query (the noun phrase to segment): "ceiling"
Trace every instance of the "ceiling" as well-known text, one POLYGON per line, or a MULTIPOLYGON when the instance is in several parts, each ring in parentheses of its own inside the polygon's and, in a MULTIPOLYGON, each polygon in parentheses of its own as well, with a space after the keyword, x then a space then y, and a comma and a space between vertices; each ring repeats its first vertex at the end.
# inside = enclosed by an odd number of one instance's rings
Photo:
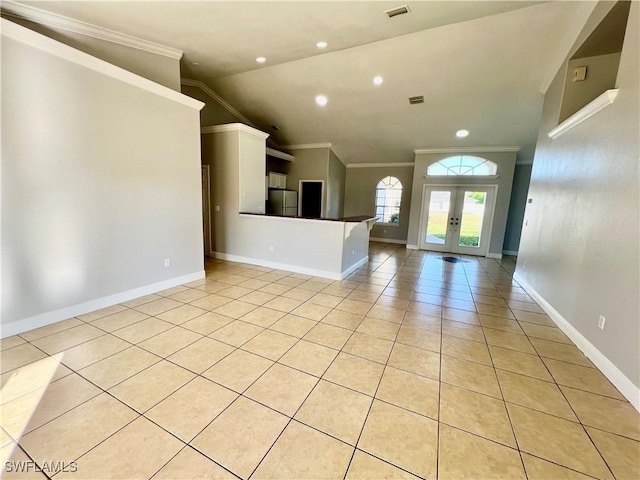
POLYGON ((520 146, 519 159, 528 160, 533 157, 543 97, 540 89, 549 75, 557 70, 558 48, 569 48, 571 43, 561 42, 571 31, 577 33, 575 24, 587 2, 417 1, 288 2, 194 1, 20 2, 184 51, 181 76, 204 82, 281 145, 331 142, 332 148, 345 164, 412 162, 415 148, 446 148, 488 146, 520 146), (383 11, 408 3, 411 13, 390 19, 383 11), (425 95, 425 104, 409 106, 408 96, 425 95), (320 93, 330 99, 326 107, 318 107, 313 100, 320 93), (457 139, 454 132, 464 128, 471 132, 466 139, 457 139), (371 80, 381 74, 385 83, 376 87, 371 80), (314 45, 322 39, 330 44, 322 51, 314 45), (254 61, 259 55, 268 58, 263 65, 254 61))

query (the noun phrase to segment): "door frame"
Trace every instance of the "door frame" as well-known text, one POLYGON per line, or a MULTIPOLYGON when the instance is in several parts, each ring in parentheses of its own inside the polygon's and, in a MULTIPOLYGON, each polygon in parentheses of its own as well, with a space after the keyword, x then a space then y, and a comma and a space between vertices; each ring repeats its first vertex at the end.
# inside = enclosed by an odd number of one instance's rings
MULTIPOLYGON (((486 257, 489 253, 489 248, 494 224, 495 212, 497 204, 498 184, 476 183, 471 184, 467 183, 443 184, 431 184, 423 184, 421 199, 421 204, 419 228, 417 245, 419 250, 425 250, 421 248, 423 235, 427 220, 425 217, 425 199, 427 189, 435 189, 440 188, 444 189, 451 188, 457 189, 462 188, 466 188, 470 189, 475 188, 493 189, 491 208, 487 218, 489 225, 487 233, 488 240, 484 253, 478 253, 478 256, 482 256, 486 257)), ((461 255, 474 255, 466 252, 461 255)), ((444 253, 452 253, 450 252, 441 252, 444 253)), ((456 197, 453 201, 457 201, 456 197)))
POLYGON ((205 184, 202 188, 206 195, 206 196, 202 198, 204 231, 203 246, 204 254, 207 256, 213 257, 212 242, 212 238, 211 207, 210 209, 211 201, 211 190, 210 169, 210 165, 201 165, 201 179, 203 179, 205 184))
POLYGON ((324 180, 304 179, 306 180, 299 180, 298 201, 298 215, 302 217, 302 203, 303 193, 302 184, 307 182, 310 183, 321 183, 321 217, 325 217, 324 193, 325 195, 325 184, 324 180))

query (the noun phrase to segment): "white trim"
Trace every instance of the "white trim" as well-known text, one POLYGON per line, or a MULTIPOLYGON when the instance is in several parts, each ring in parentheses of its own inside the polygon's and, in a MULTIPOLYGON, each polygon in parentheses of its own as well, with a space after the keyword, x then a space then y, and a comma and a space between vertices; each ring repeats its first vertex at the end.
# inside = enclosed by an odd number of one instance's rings
POLYGON ((369 237, 370 241, 381 242, 381 243, 400 244, 405 245, 407 244, 406 240, 392 239, 383 238, 377 237, 369 237))
POLYGON ((503 255, 502 253, 492 253, 488 252, 486 255, 486 258, 501 259, 502 259, 503 255))
POLYGON ((228 123, 230 124, 214 125, 215 126, 202 127, 200 130, 201 134, 217 133, 226 132, 243 132, 264 139, 268 138, 269 134, 266 133, 242 123, 228 123))
POLYGON ((547 134, 550 138, 555 139, 581 123, 596 113, 613 103, 618 95, 619 89, 609 89, 561 123, 549 132, 547 134))
POLYGON ((345 168, 378 168, 399 167, 414 167, 416 163, 412 162, 399 162, 397 163, 356 163, 348 164, 345 168))
POLYGON ((406 247, 406 249, 415 250, 419 250, 418 245, 414 244, 408 244, 407 242, 406 247))
POLYGON ((203 103, 185 95, 102 60, 26 28, 2 18, 1 23, 2 36, 28 45, 32 47, 73 63, 97 72, 149 92, 197 110, 203 109, 203 103))
POLYGON ((480 146, 478 147, 469 147, 447 148, 430 148, 414 149, 414 154, 428 154, 451 153, 477 153, 500 152, 518 152, 521 147, 515 146, 488 146, 484 147, 480 146))
POLYGON ((518 254, 518 250, 503 250, 503 255, 513 256, 517 256, 518 254))
POLYGON ((203 82, 196 80, 189 79, 185 78, 181 78, 181 85, 191 86, 199 88, 206 94, 222 105, 227 111, 242 121, 242 122, 255 128, 255 124, 248 119, 241 113, 231 105, 216 92, 203 82))
POLYGON ((292 155, 267 147, 266 148, 266 154, 273 157, 292 162, 295 161, 295 157, 292 155))
MULTIPOLYGON (((467 178, 469 179, 474 178, 472 179, 489 180, 496 180, 500 178, 500 174, 492 175, 430 175, 426 174, 422 177, 426 179, 431 179, 438 180, 455 178, 458 179, 463 179, 467 178)), ((430 166, 435 164, 439 162, 435 162, 429 165, 430 166)))
POLYGON ((369 256, 365 257, 352 266, 340 273, 325 270, 303 267, 296 265, 270 261, 261 259, 219 252, 212 252, 215 258, 233 262, 256 265, 270 268, 304 274, 336 280, 342 280, 352 272, 359 268, 363 265, 368 262, 369 256))
POLYGON ((332 144, 330 143, 314 143, 310 144, 304 144, 284 145, 279 147, 285 150, 291 150, 312 149, 331 148, 332 144))
POLYGON ((557 325, 574 343, 614 385, 629 402, 633 405, 636 410, 640 411, 640 388, 637 386, 625 375, 601 352, 590 342, 566 319, 557 311, 530 285, 516 272, 513 277, 520 285, 541 307, 557 325))
POLYGON ((369 259, 369 256, 367 255, 350 267, 345 270, 341 272, 341 276, 340 280, 344 279, 349 275, 364 265, 368 263, 369 259))
POLYGON ((102 27, 47 11, 28 5, 16 3, 10 0, 3 0, 2 5, 2 13, 6 16, 25 20, 46 26, 55 31, 66 31, 79 34, 124 46, 171 58, 179 61, 183 55, 183 51, 102 27))
POLYGON ((205 272, 203 270, 194 273, 181 276, 100 298, 67 307, 57 310, 14 321, 7 324, 2 325, 1 330, 0 337, 4 338, 67 319, 81 315, 147 295, 190 282, 205 278, 205 272))

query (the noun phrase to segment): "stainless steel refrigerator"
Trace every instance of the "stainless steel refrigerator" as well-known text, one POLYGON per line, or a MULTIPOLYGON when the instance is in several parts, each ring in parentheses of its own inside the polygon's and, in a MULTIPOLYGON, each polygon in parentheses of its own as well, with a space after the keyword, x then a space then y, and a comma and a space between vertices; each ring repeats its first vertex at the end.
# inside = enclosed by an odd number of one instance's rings
POLYGON ((273 189, 269 191, 269 208, 268 212, 272 214, 287 216, 297 216, 298 201, 297 192, 294 191, 273 189))

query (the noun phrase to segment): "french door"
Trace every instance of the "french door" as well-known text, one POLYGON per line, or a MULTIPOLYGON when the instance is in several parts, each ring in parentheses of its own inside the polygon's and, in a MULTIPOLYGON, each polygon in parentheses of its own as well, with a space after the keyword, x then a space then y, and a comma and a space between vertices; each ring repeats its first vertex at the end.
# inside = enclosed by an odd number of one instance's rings
POLYGON ((485 256, 488 251, 495 204, 496 186, 424 186, 419 248, 425 250, 485 256))

